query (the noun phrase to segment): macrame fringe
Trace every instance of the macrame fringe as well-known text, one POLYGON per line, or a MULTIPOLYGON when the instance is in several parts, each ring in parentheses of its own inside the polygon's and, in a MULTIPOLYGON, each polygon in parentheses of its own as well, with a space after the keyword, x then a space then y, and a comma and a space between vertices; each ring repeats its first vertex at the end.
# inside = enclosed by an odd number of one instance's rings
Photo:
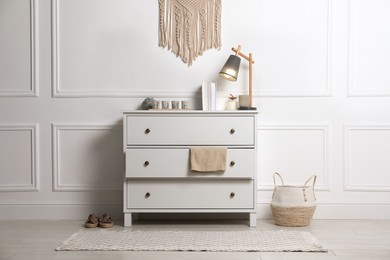
POLYGON ((220 35, 221 27, 221 0, 159 0, 159 46, 164 48, 166 47, 190 66, 195 59, 208 49, 215 48, 219 49, 221 46, 221 39, 220 35))

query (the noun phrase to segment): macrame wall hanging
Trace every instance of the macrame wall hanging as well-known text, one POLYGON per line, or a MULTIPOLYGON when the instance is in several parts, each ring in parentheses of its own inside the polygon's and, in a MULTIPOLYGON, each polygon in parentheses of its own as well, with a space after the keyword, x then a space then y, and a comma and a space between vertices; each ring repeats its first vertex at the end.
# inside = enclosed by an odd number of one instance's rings
POLYGON ((166 47, 183 60, 183 62, 191 65, 194 60, 205 51, 212 48, 221 48, 221 42, 220 32, 221 24, 221 0, 159 0, 159 46, 166 47))

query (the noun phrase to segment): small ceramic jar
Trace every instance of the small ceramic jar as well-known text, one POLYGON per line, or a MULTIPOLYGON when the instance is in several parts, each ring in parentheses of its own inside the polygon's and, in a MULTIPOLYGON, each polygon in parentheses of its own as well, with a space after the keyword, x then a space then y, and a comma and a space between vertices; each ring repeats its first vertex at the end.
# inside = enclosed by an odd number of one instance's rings
POLYGON ((162 101, 162 109, 169 109, 169 101, 162 101))
POLYGON ((182 109, 190 109, 190 101, 183 101, 181 102, 182 104, 182 109))
POLYGON ((179 109, 179 103, 181 102, 177 101, 171 101, 171 105, 172 109, 179 109))

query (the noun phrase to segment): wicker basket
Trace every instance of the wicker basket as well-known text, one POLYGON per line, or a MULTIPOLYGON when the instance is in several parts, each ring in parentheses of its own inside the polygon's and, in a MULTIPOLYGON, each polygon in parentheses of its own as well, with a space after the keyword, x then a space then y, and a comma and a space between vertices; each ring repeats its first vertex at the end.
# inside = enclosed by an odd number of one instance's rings
POLYGON ((272 213, 274 220, 276 225, 291 227, 296 227, 305 226, 309 225, 316 208, 316 206, 310 207, 280 207, 271 205, 272 213))
POLYGON ((311 176, 305 183, 303 186, 288 186, 284 185, 282 177, 278 173, 274 173, 274 180, 275 186, 271 204, 272 214, 276 225, 294 227, 309 225, 316 208, 316 200, 314 192, 314 187, 316 179, 315 175, 311 176), (283 184, 277 187, 275 178, 277 175, 283 184), (312 178, 313 180, 313 185, 308 187, 308 184, 312 178))

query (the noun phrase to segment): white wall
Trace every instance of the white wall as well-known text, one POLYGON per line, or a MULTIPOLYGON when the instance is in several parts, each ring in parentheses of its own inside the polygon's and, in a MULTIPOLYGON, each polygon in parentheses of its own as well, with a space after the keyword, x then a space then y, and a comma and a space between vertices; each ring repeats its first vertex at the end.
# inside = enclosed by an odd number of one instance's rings
POLYGON ((224 82, 218 78, 218 72, 231 52, 230 48, 241 44, 243 53, 254 52, 254 86, 255 102, 260 112, 258 129, 259 143, 258 200, 259 218, 270 218, 269 204, 273 187, 272 173, 279 171, 287 184, 301 184, 312 174, 318 175, 317 188, 318 207, 315 218, 390 218, 390 26, 390 2, 386 0, 260 0, 222 1, 222 50, 209 50, 189 67, 167 50, 158 47, 158 2, 137 0, 0 0, 0 218, 84 218, 91 212, 101 213, 107 210, 117 218, 121 218, 122 202, 121 182, 124 171, 124 158, 121 147, 121 111, 136 109, 145 97, 152 96, 160 100, 187 99, 196 108, 200 107, 199 87, 202 81, 218 81, 220 108, 229 93, 242 94, 247 88, 247 64, 243 63, 238 83, 224 82))

